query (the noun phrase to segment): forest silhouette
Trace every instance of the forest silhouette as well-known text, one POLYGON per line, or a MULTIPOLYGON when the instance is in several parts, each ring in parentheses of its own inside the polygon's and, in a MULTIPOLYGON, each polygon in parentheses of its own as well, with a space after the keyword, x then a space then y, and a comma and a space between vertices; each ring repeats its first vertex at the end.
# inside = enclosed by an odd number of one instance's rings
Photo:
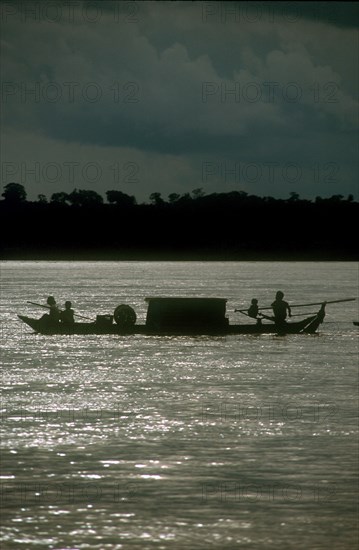
POLYGON ((251 195, 243 191, 205 194, 201 187, 183 195, 171 192, 166 200, 159 192, 150 193, 148 203, 137 203, 136 198, 119 190, 106 190, 106 200, 95 191, 74 189, 71 193, 54 192, 49 199, 44 195, 38 195, 37 201, 28 201, 25 186, 14 182, 5 185, 0 204, 0 215, 3 223, 1 259, 73 259, 114 260, 118 259, 151 260, 357 260, 355 240, 359 203, 351 196, 334 195, 329 198, 302 199, 297 192, 291 192, 288 199, 280 199, 251 195))

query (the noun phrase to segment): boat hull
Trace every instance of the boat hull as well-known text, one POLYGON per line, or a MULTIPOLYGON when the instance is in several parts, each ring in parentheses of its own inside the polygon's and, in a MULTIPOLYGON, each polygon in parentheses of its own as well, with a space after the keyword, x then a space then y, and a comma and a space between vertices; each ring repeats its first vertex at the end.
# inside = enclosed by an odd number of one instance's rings
POLYGON ((257 335, 264 334, 290 334, 315 333, 323 320, 324 314, 319 313, 298 322, 289 322, 279 326, 273 323, 249 324, 236 324, 218 327, 197 328, 180 328, 168 330, 164 329, 158 329, 144 325, 135 325, 130 328, 125 329, 115 324, 104 325, 96 322, 88 323, 75 323, 71 325, 60 324, 52 325, 26 316, 18 315, 19 318, 36 332, 45 335, 137 335, 162 336, 202 336, 200 335, 219 336, 249 334, 257 335))

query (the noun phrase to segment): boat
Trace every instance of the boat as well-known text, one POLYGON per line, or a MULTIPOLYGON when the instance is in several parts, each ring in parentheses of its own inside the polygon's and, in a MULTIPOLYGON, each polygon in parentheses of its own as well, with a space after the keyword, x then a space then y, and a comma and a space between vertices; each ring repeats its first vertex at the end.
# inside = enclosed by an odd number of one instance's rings
POLYGON ((91 322, 76 322, 72 324, 56 323, 50 323, 46 320, 36 319, 22 315, 17 316, 37 333, 47 335, 144 335, 175 336, 186 335, 190 336, 203 335, 219 336, 249 334, 257 335, 264 334, 292 334, 315 333, 325 317, 325 303, 323 303, 317 313, 299 321, 293 322, 284 322, 279 325, 273 322, 270 318, 253 320, 253 322, 244 324, 230 324, 226 314, 226 299, 222 298, 157 297, 145 298, 148 304, 146 320, 145 324, 136 324, 137 316, 132 307, 126 304, 122 304, 116 307, 113 315, 97 315, 96 320, 91 322))
POLYGON ((353 321, 353 325, 358 326, 359 326, 359 321, 353 321))

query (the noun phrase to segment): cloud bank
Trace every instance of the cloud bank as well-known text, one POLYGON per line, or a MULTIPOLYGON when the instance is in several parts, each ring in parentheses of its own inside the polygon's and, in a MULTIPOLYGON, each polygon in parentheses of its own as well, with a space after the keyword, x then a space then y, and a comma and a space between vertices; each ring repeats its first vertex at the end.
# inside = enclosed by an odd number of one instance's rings
POLYGON ((330 3, 335 6, 324 12, 319 3, 289 3, 284 3, 154 2, 74 2, 70 9, 67 3, 55 2, 46 10, 41 7, 51 3, 2 3, 2 185, 14 180, 25 184, 30 195, 80 188, 91 188, 103 193, 106 189, 119 188, 143 201, 152 192, 188 192, 201 186, 207 193, 242 189, 255 194, 287 197, 294 190, 304 197, 357 194, 357 156, 358 90, 356 9, 354 4, 330 3))

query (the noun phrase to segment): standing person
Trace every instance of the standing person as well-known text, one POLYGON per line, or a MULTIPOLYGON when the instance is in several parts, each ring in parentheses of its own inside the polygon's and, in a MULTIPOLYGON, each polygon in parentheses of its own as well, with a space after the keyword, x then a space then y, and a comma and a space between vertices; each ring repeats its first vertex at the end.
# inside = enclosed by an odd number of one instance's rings
POLYGON ((61 312, 60 317, 61 322, 64 324, 72 324, 75 322, 74 319, 74 310, 70 308, 72 305, 70 301, 66 301, 65 304, 65 310, 61 312))
POLYGON ((276 299, 271 305, 273 310, 275 323, 277 324, 281 324, 285 323, 288 311, 288 316, 291 317, 291 309, 288 303, 283 300, 285 294, 281 291, 276 292, 276 299))

